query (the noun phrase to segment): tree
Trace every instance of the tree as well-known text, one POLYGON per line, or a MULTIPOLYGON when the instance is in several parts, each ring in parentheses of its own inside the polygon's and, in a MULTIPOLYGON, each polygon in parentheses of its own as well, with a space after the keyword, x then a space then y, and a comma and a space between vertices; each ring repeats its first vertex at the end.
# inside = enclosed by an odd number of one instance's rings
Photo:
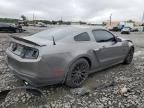
POLYGON ((106 26, 108 24, 106 22, 102 22, 102 25, 106 26))
POLYGON ((82 25, 86 24, 86 22, 81 21, 79 22, 81 26, 82 25))
POLYGON ((26 16, 22 15, 21 16, 21 17, 23 21, 27 20, 26 16))
POLYGON ((126 22, 133 23, 135 22, 133 20, 129 20, 126 22))
POLYGON ((56 21, 59 23, 59 25, 63 24, 63 20, 56 21))
POLYGON ((55 24, 53 25, 57 24, 57 21, 52 21, 52 24, 55 24))

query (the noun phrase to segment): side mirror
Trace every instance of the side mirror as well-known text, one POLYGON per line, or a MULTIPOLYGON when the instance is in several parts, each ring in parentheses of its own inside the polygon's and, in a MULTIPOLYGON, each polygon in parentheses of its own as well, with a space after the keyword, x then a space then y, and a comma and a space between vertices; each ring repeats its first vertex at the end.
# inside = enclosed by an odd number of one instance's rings
POLYGON ((119 35, 115 35, 116 39, 118 36, 119 35))
POLYGON ((122 41, 118 36, 114 39, 116 39, 116 42, 122 42, 122 41))

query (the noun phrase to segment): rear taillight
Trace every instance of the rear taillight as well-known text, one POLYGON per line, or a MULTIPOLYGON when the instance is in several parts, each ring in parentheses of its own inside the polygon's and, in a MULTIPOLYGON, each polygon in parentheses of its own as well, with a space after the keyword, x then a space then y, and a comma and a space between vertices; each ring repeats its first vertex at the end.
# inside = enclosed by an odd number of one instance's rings
POLYGON ((37 49, 28 47, 25 47, 23 50, 22 54, 21 55, 22 58, 33 59, 34 59, 38 58, 39 52, 37 49))
POLYGON ((39 54, 39 53, 38 49, 26 46, 13 42, 10 42, 9 49, 10 50, 15 54, 21 57, 21 58, 32 59, 37 59, 39 54))

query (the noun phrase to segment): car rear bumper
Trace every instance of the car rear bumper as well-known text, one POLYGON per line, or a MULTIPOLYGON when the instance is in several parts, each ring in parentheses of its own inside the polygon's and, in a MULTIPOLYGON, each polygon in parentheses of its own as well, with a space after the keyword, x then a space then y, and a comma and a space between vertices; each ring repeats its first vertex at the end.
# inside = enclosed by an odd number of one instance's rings
POLYGON ((16 71, 16 70, 9 66, 9 67, 12 71, 12 72, 18 79, 23 80, 23 81, 28 83, 30 85, 34 87, 40 87, 44 86, 51 85, 59 83, 61 83, 57 80, 53 80, 55 79, 51 80, 53 79, 49 80, 48 79, 46 80, 41 80, 41 78, 27 75, 22 74, 16 71))
POLYGON ((16 76, 21 79, 27 82, 31 85, 37 87, 56 84, 59 83, 61 83, 63 81, 64 77, 64 71, 61 70, 63 69, 57 68, 55 67, 51 65, 52 66, 49 66, 44 62, 40 59, 36 60, 32 61, 34 60, 28 60, 30 61, 26 60, 20 59, 18 56, 7 50, 7 53, 8 57, 7 55, 8 65, 9 67, 16 76))

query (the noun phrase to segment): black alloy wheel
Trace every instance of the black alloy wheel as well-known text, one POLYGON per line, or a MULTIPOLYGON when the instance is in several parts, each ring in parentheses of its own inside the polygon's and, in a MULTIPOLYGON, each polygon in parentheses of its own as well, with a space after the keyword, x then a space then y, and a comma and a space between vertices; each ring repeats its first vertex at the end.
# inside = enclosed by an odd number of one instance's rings
POLYGON ((130 64, 132 62, 134 53, 134 49, 132 48, 130 48, 130 50, 125 60, 124 59, 124 64, 130 64))
POLYGON ((89 66, 90 68, 88 61, 82 58, 78 60, 72 64, 68 73, 66 81, 66 85, 70 87, 78 87, 82 85, 87 78, 88 76, 89 66))

